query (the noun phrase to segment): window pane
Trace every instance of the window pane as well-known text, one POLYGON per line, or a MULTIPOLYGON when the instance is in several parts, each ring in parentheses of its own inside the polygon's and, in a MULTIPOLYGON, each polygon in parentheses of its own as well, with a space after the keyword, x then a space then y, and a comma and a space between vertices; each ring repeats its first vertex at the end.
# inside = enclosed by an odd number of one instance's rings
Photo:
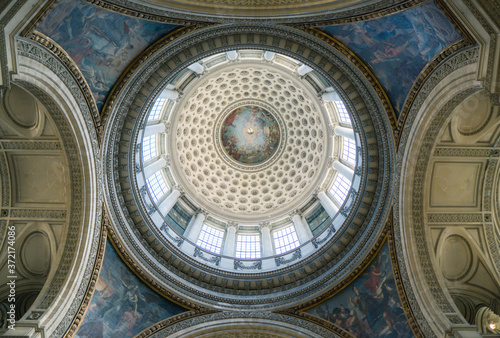
POLYGON ((164 98, 158 98, 153 105, 153 106, 148 117, 148 121, 158 120, 160 117, 164 104, 166 101, 166 99, 164 98))
POLYGON ((305 218, 312 232, 313 236, 319 235, 331 222, 331 218, 322 205, 318 204, 309 214, 305 216, 305 218))
POLYGON ((339 173, 338 173, 336 178, 329 192, 337 202, 341 205, 342 205, 346 198, 350 188, 351 184, 351 183, 346 177, 339 173))
POLYGON ((157 156, 156 143, 156 134, 149 136, 143 138, 142 146, 143 162, 146 162, 151 159, 157 156))
POLYGON ((249 259, 256 259, 261 257, 260 246, 260 235, 238 235, 237 239, 236 254, 236 258, 249 259))
POLYGON ((290 251, 296 248, 300 245, 294 226, 289 226, 289 227, 273 232, 273 236, 275 245, 275 250, 277 255, 290 251))
POLYGON ((336 107, 339 114, 340 121, 344 123, 351 124, 351 120, 344 103, 341 101, 334 101, 336 107))
POLYGON ((220 254, 223 239, 224 235, 224 231, 215 228, 204 224, 203 225, 201 232, 196 244, 202 248, 216 254, 220 254))
POLYGON ((356 146, 355 141, 352 140, 344 137, 343 140, 343 144, 342 159, 351 164, 354 166, 356 162, 356 146))
POLYGON ((164 179, 163 176, 160 171, 159 171, 147 178, 147 184, 150 192, 155 203, 163 196, 169 191, 169 189, 166 184, 164 179))

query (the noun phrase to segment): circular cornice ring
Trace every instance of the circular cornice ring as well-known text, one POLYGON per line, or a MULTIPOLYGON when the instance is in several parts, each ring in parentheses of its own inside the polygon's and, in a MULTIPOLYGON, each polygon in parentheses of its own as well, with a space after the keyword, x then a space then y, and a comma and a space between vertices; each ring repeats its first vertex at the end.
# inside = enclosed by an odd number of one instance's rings
POLYGON ((216 10, 199 6, 195 8, 191 5, 170 3, 171 4, 159 4, 152 1, 148 3, 131 0, 85 0, 93 5, 128 15, 156 21, 192 24, 199 22, 234 23, 236 20, 241 23, 261 23, 265 22, 284 23, 293 23, 304 22, 308 23, 327 22, 333 24, 355 22, 373 19, 397 13, 419 5, 427 0, 373 0, 368 3, 359 3, 330 6, 335 1, 324 2, 322 7, 314 6, 318 3, 311 6, 293 6, 289 3, 284 5, 277 11, 262 11, 262 2, 256 2, 254 9, 258 11, 250 14, 247 7, 233 8, 234 13, 221 12, 220 7, 216 1, 216 10))
POLYGON ((147 52, 131 67, 132 71, 111 98, 109 121, 104 135, 103 154, 107 203, 119 246, 131 260, 130 264, 157 289, 175 293, 190 302, 220 309, 278 309, 307 301, 340 283, 368 254, 380 235, 389 210, 392 193, 390 186, 394 157, 394 145, 387 114, 375 91, 361 71, 351 64, 334 46, 328 45, 305 33, 292 29, 262 26, 226 26, 195 31, 174 42, 163 41, 147 52), (138 131, 144 128, 144 117, 162 88, 184 68, 201 59, 224 51, 255 48, 277 52, 294 58, 313 68, 333 85, 352 114, 353 128, 360 135, 358 153, 364 158, 354 172, 357 189, 351 189, 348 199, 352 204, 337 215, 344 218, 343 225, 333 236, 314 244, 318 247, 313 254, 302 260, 278 270, 261 273, 257 270, 227 272, 199 262, 180 251, 164 237, 159 229, 151 227, 147 211, 139 199, 135 180, 129 170, 136 167, 138 156, 136 141, 138 131))
POLYGON ((305 313, 242 312, 200 312, 185 313, 166 319, 143 331, 137 335, 138 338, 155 337, 196 337, 200 336, 213 337, 226 337, 244 333, 251 334, 252 337, 265 337, 269 338, 276 337, 350 337, 349 333, 336 325, 305 313), (319 321, 322 325, 316 325, 319 321))

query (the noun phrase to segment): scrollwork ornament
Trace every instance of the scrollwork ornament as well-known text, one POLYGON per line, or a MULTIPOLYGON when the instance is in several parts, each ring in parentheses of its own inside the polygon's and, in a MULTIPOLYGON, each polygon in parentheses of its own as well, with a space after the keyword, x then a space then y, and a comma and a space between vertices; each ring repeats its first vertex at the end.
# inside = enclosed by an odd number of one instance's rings
POLYGON ((289 258, 279 257, 275 258, 275 262, 277 266, 278 266, 290 263, 298 259, 302 258, 302 253, 300 247, 298 250, 294 251, 291 257, 289 258))
POLYGON ((207 262, 215 264, 217 266, 219 266, 221 259, 221 257, 219 256, 206 257, 204 253, 200 248, 196 247, 194 253, 193 257, 198 257, 207 262))
POLYGON ((261 270, 262 268, 262 262, 261 260, 254 262, 250 265, 245 265, 243 261, 237 260, 235 260, 234 263, 234 269, 236 270, 240 269, 241 270, 261 270))

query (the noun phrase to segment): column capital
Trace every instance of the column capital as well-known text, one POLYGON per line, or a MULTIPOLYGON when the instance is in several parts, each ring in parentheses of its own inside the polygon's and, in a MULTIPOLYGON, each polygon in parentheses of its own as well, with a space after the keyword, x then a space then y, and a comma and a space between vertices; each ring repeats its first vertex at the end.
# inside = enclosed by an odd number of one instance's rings
POLYGON ((299 215, 297 216, 302 216, 302 212, 298 209, 297 209, 290 211, 288 214, 288 216, 292 219, 294 216, 299 215))
POLYGON ((330 124, 328 127, 328 133, 330 137, 333 137, 335 134, 335 129, 336 125, 334 124, 330 124))
POLYGON ((176 184, 172 186, 172 190, 177 190, 179 193, 181 198, 185 193, 185 191, 183 187, 177 184, 176 184))
POLYGON ((197 210, 196 208, 196 214, 198 215, 202 214, 203 216, 207 217, 209 213, 206 209, 202 208, 198 208, 197 210))
POLYGON ((313 192, 313 196, 317 198, 319 194, 327 192, 326 191, 325 187, 319 186, 315 188, 313 192))
POLYGON ((165 134, 169 134, 170 130, 171 123, 169 122, 171 121, 163 121, 163 123, 165 127, 165 134))
POLYGON ((226 230, 227 229, 231 227, 236 228, 234 229, 238 230, 238 223, 234 221, 228 221, 225 226, 226 230))
POLYGON ((163 158, 165 161, 165 166, 170 166, 171 164, 171 159, 169 155, 168 154, 164 154, 160 157, 163 158))
POLYGON ((333 166, 334 161, 335 163, 335 158, 331 156, 330 156, 327 161, 327 164, 329 168, 332 168, 333 166))
POLYGON ((259 231, 260 229, 261 233, 264 228, 268 228, 270 231, 272 227, 271 226, 269 221, 263 221, 265 222, 260 222, 259 225, 259 231))

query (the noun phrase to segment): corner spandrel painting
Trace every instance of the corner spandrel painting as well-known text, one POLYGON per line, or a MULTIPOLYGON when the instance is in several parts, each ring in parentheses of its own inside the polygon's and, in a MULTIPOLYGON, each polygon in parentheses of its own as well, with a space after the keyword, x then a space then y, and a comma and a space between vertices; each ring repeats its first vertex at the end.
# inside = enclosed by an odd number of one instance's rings
POLYGON ((383 337, 392 337, 405 338, 414 336, 409 326, 400 301, 396 287, 390 258, 387 240, 378 254, 369 266, 364 270, 362 274, 343 290, 329 299, 306 311, 333 323, 345 329, 355 336, 360 338, 383 337))
POLYGON ((112 245, 108 242, 106 246, 105 255, 99 277, 96 283, 94 294, 83 321, 75 337, 82 338, 108 338, 117 337, 122 338, 134 336, 159 321, 183 312, 187 310, 157 294, 132 273, 118 255, 112 245))

